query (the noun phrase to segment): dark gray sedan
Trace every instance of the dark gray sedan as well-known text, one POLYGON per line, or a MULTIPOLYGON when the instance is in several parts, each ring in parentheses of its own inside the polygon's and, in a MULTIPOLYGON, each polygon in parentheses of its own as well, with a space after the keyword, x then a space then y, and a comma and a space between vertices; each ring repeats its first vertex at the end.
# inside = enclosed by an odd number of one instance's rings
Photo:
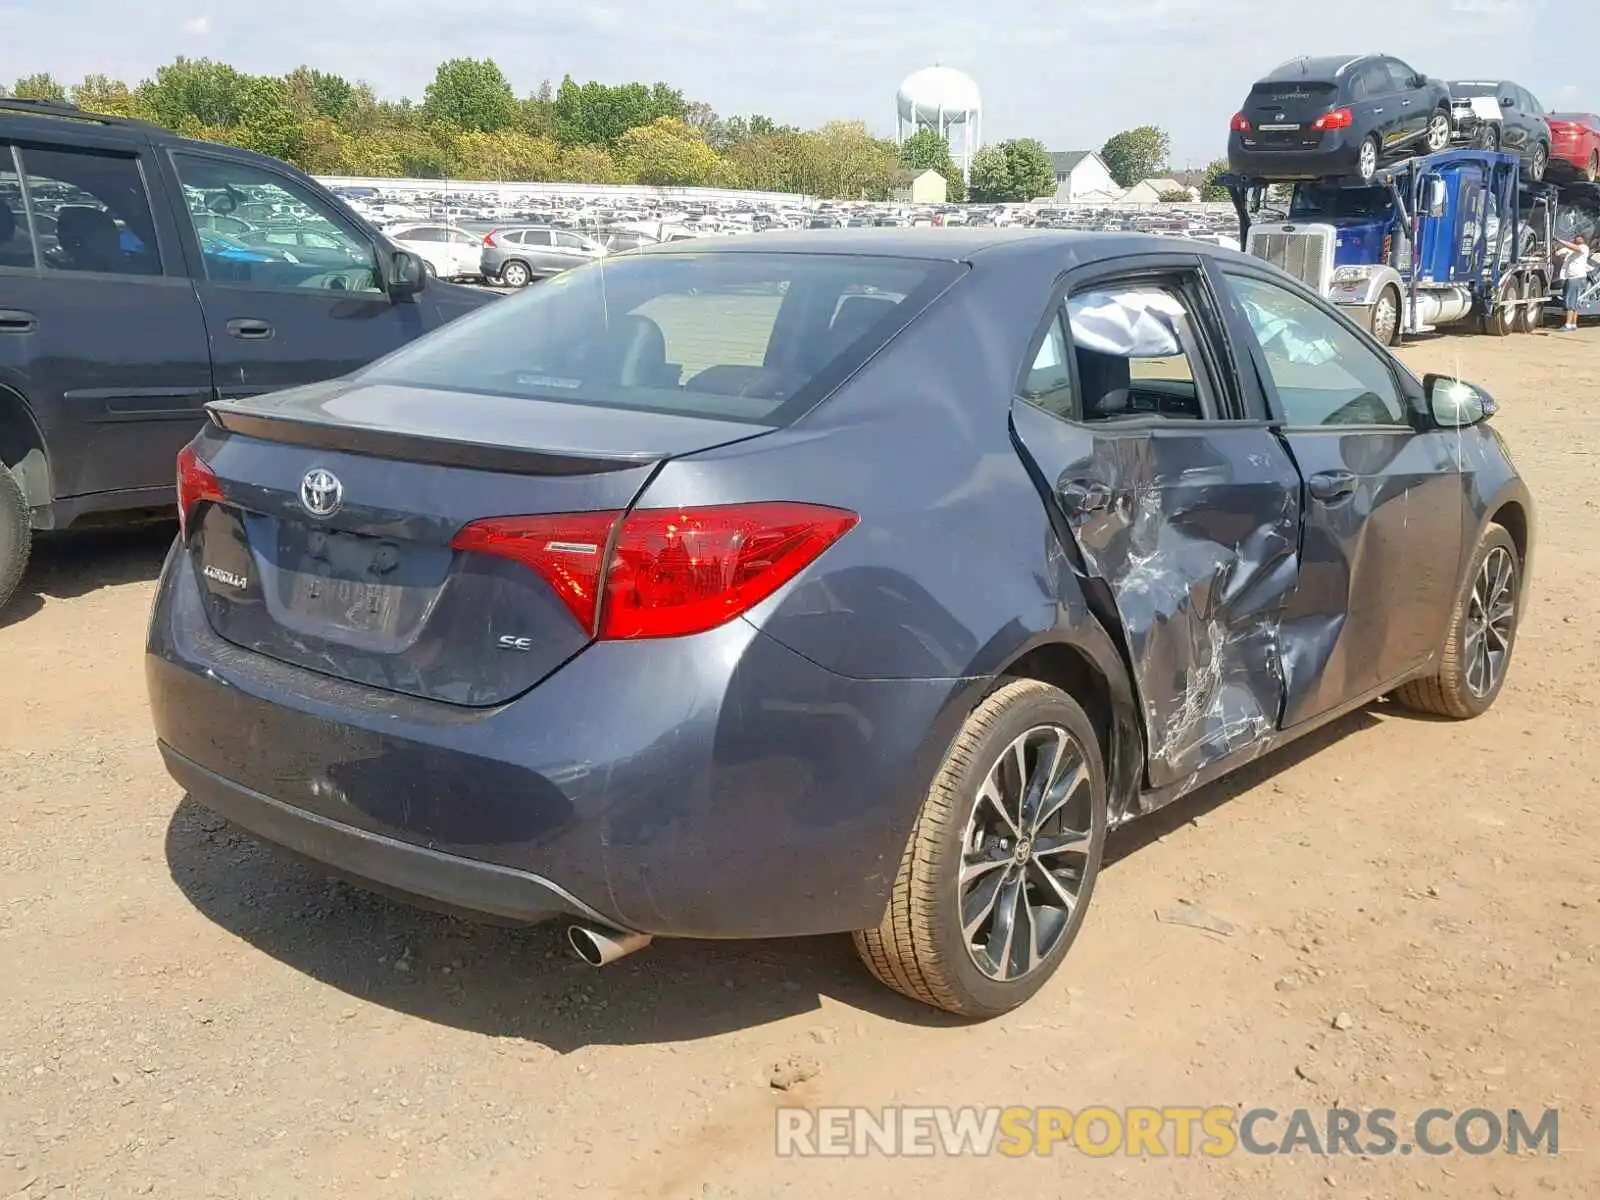
POLYGON ((836 230, 638 250, 487 307, 339 382, 211 405, 211 422, 180 459, 182 531, 159 581, 146 661, 156 732, 169 771, 201 803, 331 869, 448 909, 532 922, 564 918, 575 951, 598 966, 657 937, 755 938, 850 931, 868 968, 888 986, 951 1012, 990 1017, 1024 1002, 1057 970, 1085 919, 1108 831, 1382 697, 1422 713, 1469 719, 1495 702, 1513 652, 1534 537, 1533 507, 1476 387, 1448 377, 1416 378, 1334 308, 1261 261, 1219 248, 1150 237, 988 230, 836 230))

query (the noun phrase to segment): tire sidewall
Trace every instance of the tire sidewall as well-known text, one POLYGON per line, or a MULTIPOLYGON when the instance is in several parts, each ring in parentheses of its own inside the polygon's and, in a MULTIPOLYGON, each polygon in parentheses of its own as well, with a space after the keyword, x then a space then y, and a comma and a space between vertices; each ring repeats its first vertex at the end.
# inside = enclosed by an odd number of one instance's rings
POLYGON ((5 608, 25 572, 31 549, 32 533, 29 509, 19 481, 4 465, 0 463, 0 611, 5 608))
POLYGON ((1521 560, 1514 541, 1503 527, 1490 524, 1479 542, 1460 590, 1454 624, 1458 641, 1454 678, 1451 682, 1458 696, 1474 717, 1482 714, 1492 707, 1510 674, 1523 615, 1523 577, 1521 560), (1485 697, 1476 696, 1467 685, 1467 661, 1464 655, 1465 630, 1472 595, 1478 575, 1491 551, 1496 547, 1503 548, 1510 554, 1513 565, 1513 621, 1506 653, 1506 667, 1495 685, 1485 697))
POLYGON ((1451 141, 1451 120, 1448 110, 1438 109, 1429 120, 1423 141, 1424 149, 1432 153, 1441 152, 1448 149, 1451 141), (1434 127, 1434 123, 1442 118, 1444 124, 1445 134, 1442 144, 1438 151, 1434 149, 1429 135, 1434 127))
POLYGON ((501 277, 502 282, 510 286, 519 288, 528 286, 532 279, 531 272, 525 265, 513 261, 502 268, 501 277))
POLYGON ((934 901, 936 954, 950 966, 953 981, 969 1001, 967 1012, 998 1014, 1015 1008, 1035 994, 1053 976, 1081 930, 1099 872, 1108 824, 1106 776, 1094 728, 1080 706, 1062 691, 1041 688, 1019 696, 983 734, 951 781, 960 800, 932 856, 927 883, 934 901), (1052 724, 1067 728, 1082 749, 1091 781, 1091 847, 1083 884, 1068 928, 1052 951, 1030 975, 1018 981, 997 981, 986 976, 972 960, 963 937, 957 885, 967 824, 984 778, 1014 740, 1033 727, 1052 724))
POLYGON ((1357 165, 1357 175, 1364 181, 1369 181, 1375 177, 1382 160, 1382 149, 1376 134, 1368 136, 1363 142, 1363 146, 1370 146, 1373 153, 1372 164, 1373 170, 1369 173, 1363 170, 1359 154, 1357 165))

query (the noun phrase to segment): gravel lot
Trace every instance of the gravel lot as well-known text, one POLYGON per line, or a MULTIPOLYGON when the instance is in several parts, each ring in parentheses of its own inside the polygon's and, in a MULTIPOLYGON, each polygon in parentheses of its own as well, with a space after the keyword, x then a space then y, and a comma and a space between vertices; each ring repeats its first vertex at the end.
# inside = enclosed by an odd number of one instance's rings
POLYGON ((1035 1197, 1592 1196, 1600 1194, 1600 962, 1600 753, 1594 731, 1600 710, 1599 328, 1575 336, 1432 339, 1403 352, 1418 370, 1457 370, 1498 395, 1504 432, 1542 507, 1534 587, 1508 689, 1490 715, 1468 725, 1426 721, 1378 705, 1120 835, 1069 966, 1034 1003, 1003 1021, 965 1027, 900 1001, 867 980, 845 938, 744 945, 665 943, 597 973, 564 956, 553 931, 472 927, 337 885, 252 843, 185 799, 161 771, 148 727, 141 660, 145 614, 171 527, 47 541, 0 631, 0 1196, 665 1197, 1035 1197), (773 1108, 790 1104, 1232 1105, 1426 1109, 1561 1107, 1559 1156, 1116 1158, 779 1160, 773 1154, 773 1108), (1182 899, 1233 927, 1227 936, 1155 919, 1182 899), (774 1063, 809 1058, 818 1072, 786 1094, 769 1085, 774 1063))

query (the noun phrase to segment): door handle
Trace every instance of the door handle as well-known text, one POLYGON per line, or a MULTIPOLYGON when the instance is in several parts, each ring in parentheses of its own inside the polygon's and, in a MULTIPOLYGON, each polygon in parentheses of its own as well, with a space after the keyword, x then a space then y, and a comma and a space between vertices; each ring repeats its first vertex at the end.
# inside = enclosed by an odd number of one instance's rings
POLYGON ((1108 485, 1095 480, 1073 479, 1058 483, 1057 493, 1064 510, 1069 517, 1079 517, 1102 511, 1110 506, 1112 494, 1108 485))
POLYGON ((33 332, 37 326, 37 320, 34 314, 19 310, 0 310, 0 333, 28 334, 33 332))
POLYGON ((227 322, 227 329, 230 335, 241 340, 263 340, 273 337, 274 327, 266 321, 255 319, 234 319, 227 322))
POLYGON ((1336 502, 1348 498, 1356 491, 1358 480, 1356 475, 1347 471, 1329 471, 1316 474, 1310 477, 1307 482, 1310 493, 1316 500, 1326 503, 1336 502))

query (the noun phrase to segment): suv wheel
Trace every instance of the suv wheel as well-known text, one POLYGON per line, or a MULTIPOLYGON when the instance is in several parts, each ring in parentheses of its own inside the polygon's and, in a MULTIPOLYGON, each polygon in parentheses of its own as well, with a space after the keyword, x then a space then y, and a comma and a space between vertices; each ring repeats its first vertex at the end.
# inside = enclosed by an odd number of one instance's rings
POLYGON ((0 609, 4 609, 22 578, 30 556, 32 527, 29 510, 19 482, 4 465, 0 463, 0 609))
POLYGON ((1370 182, 1377 173, 1380 155, 1380 149, 1377 135, 1373 134, 1363 140, 1358 152, 1357 169, 1358 177, 1364 182, 1370 182))
POLYGON ((520 289, 527 286, 531 281, 531 272, 527 265, 519 261, 511 261, 503 265, 500 276, 501 282, 507 286, 520 289))
POLYGON ((1475 146, 1480 149, 1490 151, 1498 151, 1500 147, 1500 134, 1498 128, 1490 122, 1484 122, 1479 125, 1474 141, 1475 146))
POLYGON ((1600 150, 1595 150, 1590 155, 1585 172, 1585 177, 1587 181, 1592 183, 1600 181, 1600 150))
POLYGON ((1535 148, 1528 170, 1530 180, 1534 182, 1541 182, 1544 178, 1547 170, 1549 159, 1549 148, 1541 142, 1535 148))
POLYGON ((1429 153, 1437 153, 1448 149, 1452 136, 1452 123, 1448 110, 1442 108, 1435 111, 1429 119, 1426 129, 1425 143, 1429 153))
POLYGON ((903 855, 886 914, 878 928, 854 934, 858 954, 878 980, 907 996, 960 1015, 985 1018, 1008 1012, 1034 995, 1059 967, 1081 927, 1099 868, 1107 827, 1107 790, 1097 737, 1083 709, 1065 692, 1031 679, 1005 682, 968 717, 926 799, 903 855))

